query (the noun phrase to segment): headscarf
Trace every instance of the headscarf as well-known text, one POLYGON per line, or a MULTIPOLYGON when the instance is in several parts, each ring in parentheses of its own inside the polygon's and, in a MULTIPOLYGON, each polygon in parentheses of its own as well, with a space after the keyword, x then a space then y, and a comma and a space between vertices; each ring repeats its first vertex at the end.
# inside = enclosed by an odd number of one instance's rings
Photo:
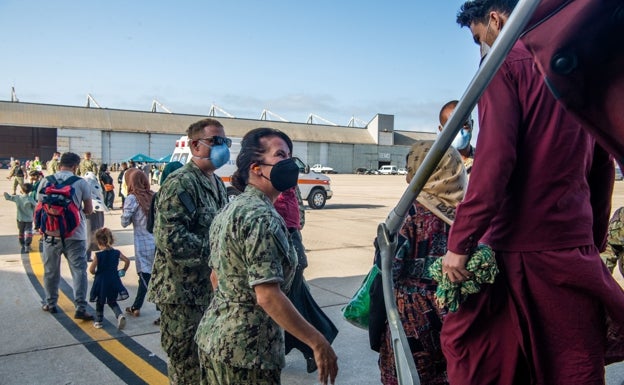
POLYGON ((93 172, 89 171, 82 177, 91 185, 91 198, 93 202, 93 207, 94 211, 105 212, 109 211, 108 207, 104 203, 104 201, 102 192, 102 188, 96 176, 93 172))
POLYGON ((164 168, 160 177, 160 185, 164 184, 163 183, 170 174, 174 171, 184 166, 183 165, 182 163, 177 161, 175 161, 167 164, 164 168))
MULTIPOLYGON (((447 223, 451 225, 455 217, 456 208, 463 198, 465 189, 467 184, 467 175, 462 160, 461 156, 457 150, 451 147, 446 152, 416 199, 421 204, 429 210, 435 215, 447 223)), ((411 180, 420 166, 434 142, 429 140, 422 140, 413 144, 407 156, 407 179, 411 180)))
POLYGON ((149 214, 150 207, 153 193, 150 189, 150 184, 146 174, 142 171, 135 168, 130 168, 124 173, 124 177, 127 187, 128 196, 134 195, 145 215, 149 214))

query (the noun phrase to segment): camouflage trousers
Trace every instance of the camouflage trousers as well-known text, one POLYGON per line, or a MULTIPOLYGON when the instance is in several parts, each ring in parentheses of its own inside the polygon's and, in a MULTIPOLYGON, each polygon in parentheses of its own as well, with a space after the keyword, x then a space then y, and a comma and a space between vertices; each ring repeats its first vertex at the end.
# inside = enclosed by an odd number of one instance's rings
POLYGON ((201 385, 280 385, 281 369, 267 370, 240 368, 227 365, 222 362, 214 360, 211 356, 200 350, 199 357, 201 368, 201 385))
POLYGON ((17 191, 17 190, 18 185, 21 189, 24 185, 24 177, 14 177, 13 184, 13 195, 15 195, 17 191))
POLYGON ((178 304, 166 304, 158 303, 161 314, 160 328, 161 330, 161 344, 168 357, 168 377, 171 384, 198 384, 200 381, 200 368, 198 356, 198 347, 194 340, 196 330, 205 310, 205 306, 178 304))
POLYGON ((619 207, 614 213, 609 222, 607 238, 607 246, 605 251, 601 253, 601 257, 605 263, 610 272, 613 273, 614 269, 619 261, 619 268, 622 275, 624 276, 624 207, 619 207))
POLYGON ((606 265, 610 272, 613 273, 614 270, 619 261, 619 268, 620 272, 624 277, 624 249, 619 245, 612 245, 608 242, 606 248, 600 255, 603 261, 606 265))

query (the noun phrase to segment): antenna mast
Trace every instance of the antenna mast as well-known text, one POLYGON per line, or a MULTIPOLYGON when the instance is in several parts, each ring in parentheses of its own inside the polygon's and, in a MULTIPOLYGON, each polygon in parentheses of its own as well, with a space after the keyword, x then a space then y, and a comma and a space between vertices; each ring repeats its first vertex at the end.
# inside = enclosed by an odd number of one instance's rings
POLYGON ((168 113, 172 113, 171 111, 156 99, 153 99, 151 110, 153 112, 157 112, 157 106, 159 107, 163 110, 168 113))
POLYGON ((288 122, 289 121, 279 115, 270 111, 266 109, 265 108, 262 112, 260 119, 261 120, 274 120, 272 119, 268 119, 267 116, 273 116, 284 122, 288 122))
POLYGON ((97 102, 92 96, 89 92, 87 95, 87 100, 86 107, 89 108, 91 107, 91 103, 93 103, 95 107, 100 108, 102 107, 97 103, 97 102))
POLYGON ((353 115, 347 125, 349 127, 366 127, 367 123, 359 119, 354 116, 353 115), (359 126, 356 126, 356 124, 359 124, 359 126))
POLYGON ((15 90, 15 88, 13 87, 11 87, 11 102, 19 102, 19 98, 18 100, 15 90))
POLYGON ((227 116, 227 117, 234 118, 234 116, 230 114, 229 113, 218 106, 216 104, 212 103, 209 113, 209 116, 216 116, 215 111, 218 111, 223 114, 227 116))
POLYGON ((338 124, 332 122, 326 119, 312 113, 308 116, 307 124, 314 124, 313 118, 334 126, 338 126, 338 124))

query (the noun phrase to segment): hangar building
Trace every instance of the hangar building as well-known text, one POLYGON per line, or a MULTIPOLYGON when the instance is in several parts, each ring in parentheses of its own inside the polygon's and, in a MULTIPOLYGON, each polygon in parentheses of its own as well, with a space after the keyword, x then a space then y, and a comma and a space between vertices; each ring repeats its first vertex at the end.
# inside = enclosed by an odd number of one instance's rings
MULTIPOLYGON (((19 159, 32 159, 37 155, 44 162, 50 159, 54 151, 70 151, 80 154, 90 151, 95 162, 109 164, 123 161, 139 153, 158 159, 172 153, 177 140, 183 135, 191 123, 210 116, 55 105, 0 101, 0 159, 6 160, 12 157, 19 159)), ((394 115, 378 114, 364 127, 339 126, 212 116, 223 124, 229 137, 241 137, 251 129, 263 126, 273 127, 287 133, 294 142, 294 155, 310 165, 318 163, 329 166, 340 173, 351 173, 359 167, 377 169, 384 165, 405 166, 405 157, 412 142, 421 139, 435 139, 436 133, 404 131, 394 130, 394 115)))

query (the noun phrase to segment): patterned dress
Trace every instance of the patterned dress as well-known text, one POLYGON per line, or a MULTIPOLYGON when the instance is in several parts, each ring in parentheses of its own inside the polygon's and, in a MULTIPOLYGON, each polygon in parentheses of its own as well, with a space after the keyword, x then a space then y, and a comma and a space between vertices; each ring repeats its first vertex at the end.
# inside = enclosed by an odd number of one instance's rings
POLYGON ((98 261, 94 282, 90 294, 90 302, 106 303, 129 298, 128 292, 122 283, 118 274, 119 257, 120 251, 113 249, 108 249, 96 253, 97 263, 98 261))
MULTIPOLYGON (((431 385, 448 384, 446 374, 446 361, 442 353, 440 343, 440 332, 446 311, 436 307, 434 295, 438 284, 429 277, 428 268, 435 259, 445 254, 449 226, 419 203, 414 203, 411 208, 399 234, 399 244, 393 264, 394 293, 396 298, 398 311, 409 343, 422 385, 431 385)), ((381 375, 381 382, 386 385, 398 384, 389 328, 387 325, 381 341, 379 364, 381 375)))

